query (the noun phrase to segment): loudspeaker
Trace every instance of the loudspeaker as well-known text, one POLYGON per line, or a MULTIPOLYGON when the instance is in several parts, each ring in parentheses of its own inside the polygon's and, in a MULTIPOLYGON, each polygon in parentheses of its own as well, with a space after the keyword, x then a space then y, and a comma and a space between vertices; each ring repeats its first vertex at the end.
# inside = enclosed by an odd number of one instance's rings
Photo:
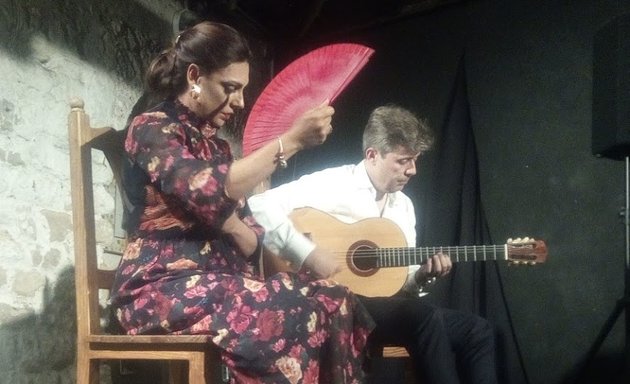
POLYGON ((592 139, 592 151, 595 156, 612 158, 618 160, 630 155, 630 14, 617 17, 603 25, 595 34, 593 44, 593 74, 592 139))

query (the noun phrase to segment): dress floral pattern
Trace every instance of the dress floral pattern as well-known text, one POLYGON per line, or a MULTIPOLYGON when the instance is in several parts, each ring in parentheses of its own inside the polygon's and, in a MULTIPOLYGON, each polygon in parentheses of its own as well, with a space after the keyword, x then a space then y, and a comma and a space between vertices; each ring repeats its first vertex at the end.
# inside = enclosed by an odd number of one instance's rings
POLYGON ((302 274, 280 273, 263 280, 257 268, 264 230, 254 221, 246 201, 235 201, 226 195, 223 185, 232 159, 228 143, 217 137, 216 131, 177 101, 168 101, 133 119, 124 144, 128 159, 123 170, 127 206, 126 225, 130 238, 117 272, 111 302, 121 326, 130 334, 207 334, 210 341, 221 348, 223 361, 231 371, 234 383, 360 383, 363 378, 362 364, 367 337, 374 325, 367 312, 347 288, 324 280, 313 280, 302 274), (222 234, 219 228, 234 210, 258 236, 259 250, 250 256, 242 255, 229 236, 222 234))

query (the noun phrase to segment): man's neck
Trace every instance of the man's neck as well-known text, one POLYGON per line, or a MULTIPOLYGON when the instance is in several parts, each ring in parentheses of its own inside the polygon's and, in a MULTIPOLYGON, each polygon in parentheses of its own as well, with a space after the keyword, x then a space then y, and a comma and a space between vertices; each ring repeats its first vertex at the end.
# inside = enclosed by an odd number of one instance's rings
POLYGON ((387 201, 387 193, 380 191, 378 187, 375 183, 374 178, 372 174, 372 169, 366 160, 364 163, 368 177, 376 193, 375 197, 375 201, 382 216, 385 205, 387 201))
POLYGON ((377 205, 379 212, 379 214, 382 218, 384 211, 384 210, 388 200, 388 194, 384 193, 381 193, 377 191, 377 193, 375 201, 377 205))

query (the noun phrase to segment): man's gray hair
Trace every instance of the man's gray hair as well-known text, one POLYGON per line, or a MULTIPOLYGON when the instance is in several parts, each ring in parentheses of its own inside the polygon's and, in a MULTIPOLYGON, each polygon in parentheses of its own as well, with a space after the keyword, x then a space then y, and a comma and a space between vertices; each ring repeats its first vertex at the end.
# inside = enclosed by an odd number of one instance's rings
POLYGON ((391 104, 375 108, 370 115, 363 134, 363 150, 364 152, 371 147, 376 149, 383 154, 389 153, 400 147, 402 147, 415 153, 421 153, 430 149, 433 143, 433 135, 428 125, 425 120, 420 119, 408 110, 396 105, 391 104))

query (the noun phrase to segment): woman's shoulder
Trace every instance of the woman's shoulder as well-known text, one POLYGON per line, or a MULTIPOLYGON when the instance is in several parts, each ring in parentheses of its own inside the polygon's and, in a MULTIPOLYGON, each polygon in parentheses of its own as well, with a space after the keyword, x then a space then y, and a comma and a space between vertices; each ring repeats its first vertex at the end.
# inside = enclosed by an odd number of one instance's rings
POLYGON ((170 119, 166 113, 162 111, 147 111, 135 116, 130 125, 132 128, 140 126, 150 126, 155 125, 160 123, 164 123, 168 124, 170 119))
POLYGON ((132 127, 144 125, 154 125, 162 123, 165 125, 175 122, 171 114, 169 114, 164 103, 160 103, 152 108, 140 113, 133 118, 130 126, 132 127))

